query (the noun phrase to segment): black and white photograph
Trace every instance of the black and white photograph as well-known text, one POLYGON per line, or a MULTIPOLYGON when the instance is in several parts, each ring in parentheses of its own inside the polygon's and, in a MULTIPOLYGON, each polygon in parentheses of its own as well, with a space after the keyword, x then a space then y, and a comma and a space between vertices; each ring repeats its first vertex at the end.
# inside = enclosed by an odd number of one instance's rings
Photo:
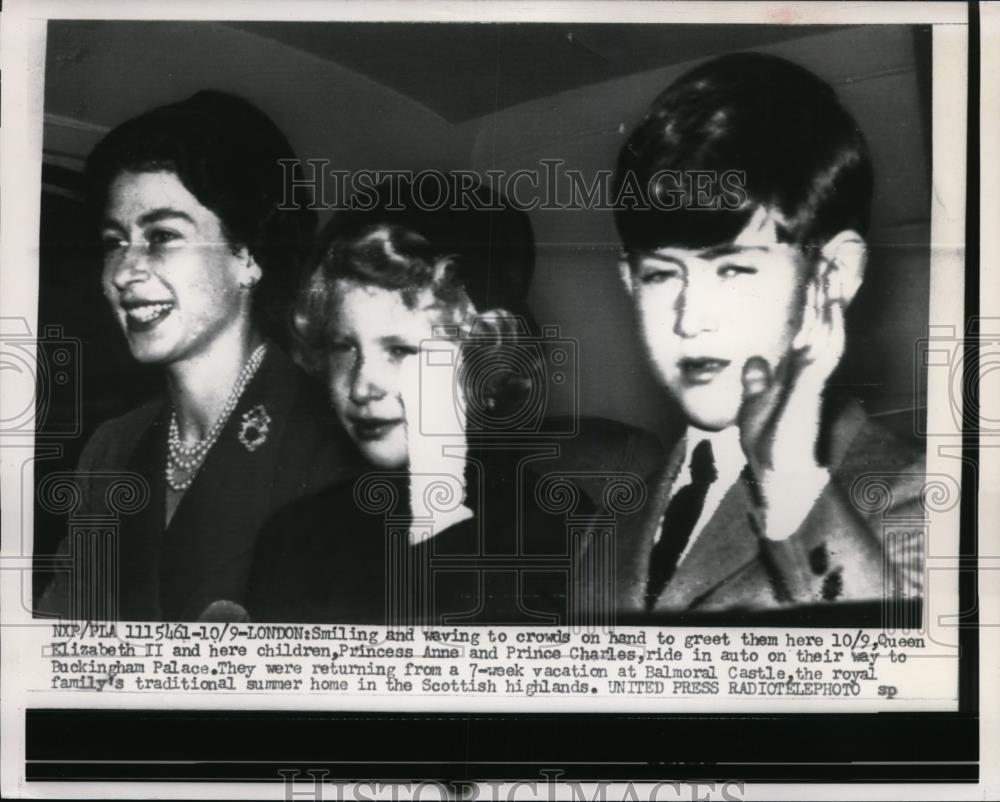
POLYGON ((52 22, 47 38, 39 318, 79 344, 80 406, 53 406, 44 423, 81 431, 57 459, 37 461, 36 556, 52 554, 38 574, 36 613, 80 619, 191 621, 220 614, 286 622, 569 624, 708 612, 730 622, 758 611, 799 611, 801 623, 845 604, 844 624, 863 623, 887 601, 920 602, 925 544, 918 530, 883 528, 886 514, 919 515, 925 475, 925 385, 913 348, 927 326, 930 283, 931 38, 929 26, 811 28, 620 26, 262 23, 52 22), (892 510, 867 511, 865 478, 891 475, 892 510), (67 519, 116 516, 115 532, 67 530, 67 519), (73 470, 79 501, 68 513, 58 507, 73 470), (295 58, 325 73, 296 82, 295 58))
POLYGON ((20 702, 3 720, 18 722, 16 795, 47 795, 85 781, 203 782, 255 782, 259 793, 293 798, 313 767, 349 782, 413 780, 457 764, 481 798, 516 798, 481 785, 491 778, 536 781, 535 798, 554 798, 547 765, 572 782, 673 782, 658 798, 754 798, 753 783, 978 782, 980 564, 984 484, 980 480, 980 365, 1000 329, 979 305, 979 93, 979 9, 960 4, 719 4, 374 4, 135 4, 138 13, 58 2, 15 8, 23 44, 7 48, 4 102, 3 417, 5 684, 20 702), (487 738, 522 744, 495 753, 430 735, 437 711, 489 713, 487 738), (318 759, 292 711, 364 721, 353 744, 318 759), (679 757, 653 757, 627 720, 677 736, 693 713, 695 726, 679 757), (756 715, 730 766, 708 745, 749 714, 756 715), (573 715, 581 715, 579 752, 545 751, 573 715), (835 748, 809 738, 806 716, 848 728, 835 748), (252 734, 268 731, 301 751, 269 758, 252 734), (102 725, 118 729, 104 745, 81 746, 102 725), (200 720, 188 742, 178 713, 200 720), (163 751, 138 746, 163 732, 163 751), (232 743, 210 759, 203 744, 232 743), (683 783, 709 780, 708 797, 683 783), (548 714, 535 726, 516 713, 548 714))

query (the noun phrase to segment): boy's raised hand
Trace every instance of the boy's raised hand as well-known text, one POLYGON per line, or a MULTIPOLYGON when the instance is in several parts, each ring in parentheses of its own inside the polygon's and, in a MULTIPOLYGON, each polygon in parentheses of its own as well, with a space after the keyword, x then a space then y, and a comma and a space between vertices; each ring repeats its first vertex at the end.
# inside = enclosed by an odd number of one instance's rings
POLYGON ((741 442, 757 484, 765 510, 767 538, 781 540, 794 533, 829 479, 828 473, 816 460, 816 446, 819 434, 823 391, 830 376, 839 363, 844 351, 844 302, 839 292, 831 292, 829 282, 837 273, 830 270, 825 277, 812 280, 807 288, 801 325, 787 356, 773 369, 762 357, 752 357, 745 363, 742 376, 744 392, 739 421, 741 442))

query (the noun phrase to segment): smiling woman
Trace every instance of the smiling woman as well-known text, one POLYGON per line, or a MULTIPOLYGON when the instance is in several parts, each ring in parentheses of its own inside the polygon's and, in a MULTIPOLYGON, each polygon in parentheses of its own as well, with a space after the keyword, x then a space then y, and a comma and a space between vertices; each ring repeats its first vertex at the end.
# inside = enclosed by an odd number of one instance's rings
POLYGON ((228 243, 221 220, 186 189, 174 172, 121 172, 110 189, 102 238, 104 249, 103 289, 125 334, 133 356, 141 362, 173 363, 195 357, 214 347, 219 339, 232 331, 246 339, 251 324, 249 288, 258 282, 262 271, 243 246, 235 249, 228 243))
MULTIPOLYGON (((86 166, 93 211, 99 215, 103 251, 102 288, 135 360, 164 369, 168 394, 101 426, 82 453, 79 470, 86 512, 99 514, 106 503, 103 484, 125 471, 141 477, 150 489, 148 506, 124 522, 119 538, 96 571, 59 574, 42 599, 41 612, 91 619, 192 620, 225 609, 239 616, 258 529, 275 509, 346 474, 353 449, 333 423, 316 387, 295 367, 273 339, 287 300, 286 289, 310 238, 315 213, 303 208, 279 209, 288 179, 278 160, 295 158, 288 141, 262 112, 236 96, 203 91, 187 100, 156 109, 116 127, 93 151, 86 166)), ((81 544, 66 542, 62 552, 74 557, 81 544)))

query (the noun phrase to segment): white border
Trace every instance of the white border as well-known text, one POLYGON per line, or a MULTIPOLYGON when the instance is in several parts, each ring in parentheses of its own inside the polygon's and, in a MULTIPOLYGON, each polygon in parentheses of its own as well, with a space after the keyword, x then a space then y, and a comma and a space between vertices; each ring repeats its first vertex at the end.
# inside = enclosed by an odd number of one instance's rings
MULTIPOLYGON (((446 0, 432 3, 401 0, 290 0, 279 3, 261 0, 86 0, 8 0, 7 6, 30 18, 99 19, 126 18, 130 19, 255 20, 428 21, 523 22, 582 21, 609 22, 609 4, 600 0, 543 0, 539 2, 514 2, 510 0, 446 0)), ((686 24, 722 23, 771 24, 965 24, 966 14, 965 4, 950 2, 838 2, 834 0, 815 2, 741 2, 737 0, 663 0, 627 0, 612 3, 614 22, 664 22, 686 24)))
MULTIPOLYGON (((984 799, 1000 797, 1000 729, 1000 580, 1000 435, 996 422, 1000 401, 999 393, 995 395, 981 394, 981 431, 991 431, 990 437, 980 437, 979 496, 980 550, 979 590, 980 626, 980 755, 995 757, 982 763, 981 785, 985 788, 984 799)), ((980 6, 981 45, 980 204, 980 309, 983 319, 992 321, 991 330, 995 343, 1000 343, 1000 228, 995 224, 1000 218, 1000 2, 992 0, 980 6)), ((998 369, 995 360, 992 365, 992 383, 982 385, 997 390, 998 369)))
MULTIPOLYGON (((26 198, 40 198, 42 143, 43 81, 45 57, 46 21, 2 14, 0 18, 0 63, 7 79, 2 82, 0 102, 5 120, 0 133, 0 162, 3 166, 3 190, 0 205, 0 318, 26 318, 32 332, 37 332, 39 202, 28 202, 26 198), (18 187, 16 195, 9 187, 18 187)), ((24 762, 24 696, 19 691, 21 653, 11 645, 7 627, 10 611, 20 608, 20 582, 0 581, 0 613, 3 623, 3 644, 0 650, 0 729, 5 737, 0 740, 0 767, 18 767, 13 771, 0 771, 3 796, 10 796, 20 786, 24 762)), ((34 446, 33 438, 11 439, 0 435, 0 520, 2 524, 5 563, 10 549, 10 534, 30 525, 33 529, 31 496, 23 501, 19 456, 34 446), (20 518, 24 506, 29 507, 27 521, 20 518)), ((0 420, 9 420, 21 410, 13 407, 9 391, 0 393, 0 420)), ((27 483, 34 485, 33 470, 28 466, 27 483)))

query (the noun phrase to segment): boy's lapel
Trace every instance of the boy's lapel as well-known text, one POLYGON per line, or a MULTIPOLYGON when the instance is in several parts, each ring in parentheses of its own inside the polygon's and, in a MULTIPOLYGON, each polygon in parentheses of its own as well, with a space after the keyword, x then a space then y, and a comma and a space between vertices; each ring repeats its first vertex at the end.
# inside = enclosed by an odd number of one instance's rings
MULTIPOLYGON (((720 602, 731 592, 732 598, 723 602, 728 606, 742 602, 754 604, 760 592, 771 593, 766 571, 748 574, 743 569, 759 558, 761 547, 752 519, 754 504, 750 488, 741 476, 728 489, 715 512, 697 537, 658 601, 655 608, 665 610, 698 608, 710 602, 720 602), (740 577, 738 588, 734 580, 738 573, 740 577)), ((827 423, 822 429, 824 462, 834 468, 843 460, 847 445, 853 441, 865 420, 863 411, 856 405, 841 406, 831 401, 825 412, 827 423)))
POLYGON ((673 448, 665 465, 649 477, 647 484, 649 495, 645 504, 636 512, 617 521, 614 535, 615 569, 615 590, 616 610, 625 613, 645 611, 645 595, 649 569, 650 554, 659 522, 670 498, 671 491, 682 466, 686 452, 686 440, 682 439, 673 448))
POLYGON ((760 547, 749 519, 752 509, 752 500, 749 488, 740 477, 729 487, 716 510, 694 541, 688 553, 680 563, 675 574, 658 600, 656 609, 689 609, 698 606, 701 600, 756 558, 760 547))

